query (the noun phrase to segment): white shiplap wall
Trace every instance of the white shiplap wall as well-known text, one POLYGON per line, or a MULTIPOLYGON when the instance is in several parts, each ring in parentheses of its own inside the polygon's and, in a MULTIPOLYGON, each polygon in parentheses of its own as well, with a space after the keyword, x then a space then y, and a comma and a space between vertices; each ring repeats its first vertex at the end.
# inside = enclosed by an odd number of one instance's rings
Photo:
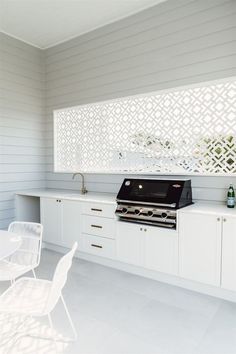
POLYGON ((0 33, 0 228, 6 228, 13 219, 15 214, 14 205, 14 191, 33 188, 44 187, 45 185, 45 131, 46 127, 45 122, 45 77, 44 54, 42 51, 4 34, 0 33))
MULTIPOLYGON (((47 98, 46 102, 48 157, 47 187, 76 189, 80 184, 76 181, 71 182, 71 175, 53 174, 52 156, 53 140, 52 111, 54 109, 128 95, 141 93, 203 81, 227 77, 236 75, 236 0, 170 0, 152 8, 69 41, 46 50, 46 86, 47 98)), ((222 201, 225 197, 226 189, 233 179, 225 177, 192 177, 195 199, 222 201)), ((86 175, 87 188, 94 191, 117 192, 123 177, 119 175, 86 175)))

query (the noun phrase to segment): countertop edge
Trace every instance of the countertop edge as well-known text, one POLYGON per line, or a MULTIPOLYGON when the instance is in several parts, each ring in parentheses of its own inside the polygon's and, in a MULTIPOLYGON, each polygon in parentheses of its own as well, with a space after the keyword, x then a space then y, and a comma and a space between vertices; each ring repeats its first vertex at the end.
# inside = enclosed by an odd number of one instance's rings
POLYGON ((71 200, 85 202, 93 202, 100 203, 116 205, 116 195, 111 193, 93 192, 88 192, 88 194, 83 195, 78 192, 79 191, 68 190, 46 189, 31 189, 33 190, 29 190, 17 191, 16 190, 15 195, 22 196, 36 197, 41 198, 39 197, 54 198, 58 198, 67 200, 71 200))

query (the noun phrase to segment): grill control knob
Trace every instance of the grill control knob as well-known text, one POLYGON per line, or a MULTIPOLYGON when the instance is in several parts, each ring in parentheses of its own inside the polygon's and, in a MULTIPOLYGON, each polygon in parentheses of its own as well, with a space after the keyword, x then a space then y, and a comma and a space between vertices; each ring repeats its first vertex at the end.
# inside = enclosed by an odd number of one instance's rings
POLYGON ((128 209, 123 207, 121 211, 123 214, 126 214, 128 210, 128 209))
POLYGON ((161 217, 165 219, 166 217, 167 219, 167 215, 168 216, 166 212, 162 212, 161 215, 161 217))
POLYGON ((151 211, 149 211, 148 210, 147 215, 151 217, 152 215, 153 217, 153 212, 151 211))
POLYGON ((140 213, 140 210, 139 209, 135 209, 134 213, 137 215, 141 214, 140 213))

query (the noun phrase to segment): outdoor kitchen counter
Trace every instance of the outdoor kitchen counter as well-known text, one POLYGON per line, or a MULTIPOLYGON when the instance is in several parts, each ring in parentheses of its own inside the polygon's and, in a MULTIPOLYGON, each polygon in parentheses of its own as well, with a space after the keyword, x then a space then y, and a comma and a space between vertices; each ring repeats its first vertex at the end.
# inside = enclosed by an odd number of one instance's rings
MULTIPOLYGON (((71 200, 76 200, 86 202, 107 203, 115 205, 116 203, 116 194, 108 193, 89 192, 83 195, 79 191, 58 189, 33 189, 31 190, 27 190, 16 192, 16 195, 36 197, 57 198, 71 200)), ((205 213, 215 215, 219 215, 217 214, 228 216, 226 215, 236 216, 236 208, 229 208, 224 204, 217 203, 211 202, 195 202, 194 204, 180 209, 179 208, 178 213, 186 212, 197 213, 205 213)))
MULTIPOLYGON (((62 199, 75 200, 86 202, 94 202, 103 203, 116 204, 116 194, 108 193, 89 192, 85 194, 81 194, 79 191, 58 189, 34 189, 30 190, 27 190, 16 192, 16 195, 28 196, 35 197, 58 198, 62 199)), ((194 204, 180 209, 179 208, 178 213, 186 212, 197 213, 204 213, 216 215, 218 214, 236 216, 236 208, 229 208, 224 204, 217 203, 211 202, 195 202, 194 204)))
POLYGON ((226 204, 214 203, 197 202, 192 205, 183 208, 178 210, 178 213, 199 213, 206 214, 226 216, 235 216, 236 218, 236 208, 227 208, 226 204))

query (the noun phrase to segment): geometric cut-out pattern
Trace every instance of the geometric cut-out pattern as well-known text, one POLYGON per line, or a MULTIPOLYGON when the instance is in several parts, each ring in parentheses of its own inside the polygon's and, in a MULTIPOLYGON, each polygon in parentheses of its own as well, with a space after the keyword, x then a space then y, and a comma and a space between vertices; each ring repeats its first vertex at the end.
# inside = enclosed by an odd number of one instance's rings
POLYGON ((57 110, 54 113, 54 152, 55 172, 74 172, 81 171, 85 172, 134 173, 146 173, 163 174, 167 173, 180 174, 236 174, 236 79, 227 80, 180 88, 147 94, 120 98, 108 101, 88 104, 75 107, 57 110))

